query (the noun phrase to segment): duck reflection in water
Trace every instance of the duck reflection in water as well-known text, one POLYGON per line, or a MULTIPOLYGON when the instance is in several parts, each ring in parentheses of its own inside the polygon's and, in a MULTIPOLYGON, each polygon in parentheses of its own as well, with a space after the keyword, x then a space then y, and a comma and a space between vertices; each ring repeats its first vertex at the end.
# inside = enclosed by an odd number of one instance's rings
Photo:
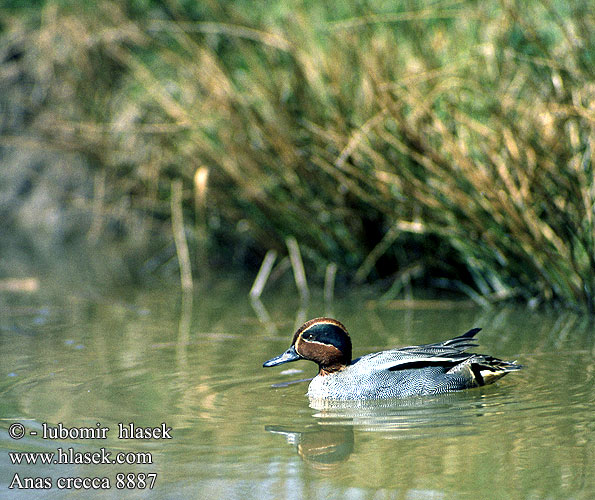
POLYGON ((502 411, 502 406, 510 403, 505 392, 499 391, 495 386, 470 392, 456 392, 432 396, 373 400, 345 401, 310 401, 310 407, 317 411, 311 415, 317 422, 298 429, 277 425, 265 425, 265 431, 285 436, 289 445, 295 445, 298 455, 313 468, 321 472, 329 471, 348 460, 354 451, 355 431, 361 433, 373 432, 381 441, 388 440, 394 445, 398 442, 403 443, 403 449, 409 449, 404 443, 434 442, 439 439, 454 438, 463 441, 471 436, 481 439, 478 434, 477 419, 502 411))
POLYGON ((302 431, 293 431, 285 427, 270 425, 265 426, 266 431, 285 436, 289 444, 295 445, 298 455, 307 463, 315 469, 322 472, 332 470, 339 464, 346 461, 352 453, 354 448, 354 434, 353 427, 349 425, 333 426, 332 425, 321 427, 315 424, 302 431))

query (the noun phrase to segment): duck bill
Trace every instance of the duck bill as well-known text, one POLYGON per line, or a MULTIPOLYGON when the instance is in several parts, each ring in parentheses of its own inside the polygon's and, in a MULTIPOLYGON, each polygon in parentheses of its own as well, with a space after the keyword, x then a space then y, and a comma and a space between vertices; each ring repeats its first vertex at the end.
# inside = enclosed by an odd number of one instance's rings
POLYGON ((296 351, 294 345, 289 348, 284 353, 269 360, 263 363, 263 367, 269 367, 274 366, 293 361, 295 361, 301 358, 299 354, 296 351))

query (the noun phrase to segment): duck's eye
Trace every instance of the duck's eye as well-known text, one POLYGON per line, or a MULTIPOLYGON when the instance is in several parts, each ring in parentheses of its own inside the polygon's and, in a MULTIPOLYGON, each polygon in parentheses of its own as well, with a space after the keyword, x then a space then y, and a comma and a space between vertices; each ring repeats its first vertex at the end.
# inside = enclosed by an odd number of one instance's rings
POLYGON ((308 333, 303 336, 304 340, 312 340, 314 338, 313 334, 309 333, 308 333))

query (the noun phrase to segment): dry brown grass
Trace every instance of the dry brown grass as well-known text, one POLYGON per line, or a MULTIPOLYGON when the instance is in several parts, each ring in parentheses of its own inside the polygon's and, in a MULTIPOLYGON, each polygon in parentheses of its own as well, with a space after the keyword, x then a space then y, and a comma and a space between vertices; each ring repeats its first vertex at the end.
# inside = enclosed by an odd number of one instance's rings
MULTIPOLYGON (((343 5, 334 13, 315 6, 284 12, 278 4, 269 13, 204 4, 202 16, 189 14, 173 1, 168 16, 130 16, 115 2, 102 0, 93 15, 47 4, 36 26, 10 17, 2 37, 23 50, 21 61, 44 95, 22 137, 84 152, 105 172, 104 211, 112 213, 124 197, 130 209, 158 218, 167 216, 170 179, 182 179, 189 215, 194 204, 193 182, 198 168, 208 173, 208 203, 196 215, 212 243, 223 239, 263 253, 270 248, 284 253, 286 236, 295 236, 310 267, 321 276, 328 262, 338 262, 341 275, 359 281, 392 275, 401 280, 402 270, 414 265, 424 282, 455 287, 484 302, 514 297, 537 301, 556 301, 593 308, 595 287, 593 136, 595 113, 593 10, 588 1, 569 8, 544 2, 526 6, 510 1, 438 5, 379 12, 372 1, 364 14, 343 5), (430 273, 444 280, 427 281, 430 273)), ((5 130, 4 145, 12 141, 5 130)))

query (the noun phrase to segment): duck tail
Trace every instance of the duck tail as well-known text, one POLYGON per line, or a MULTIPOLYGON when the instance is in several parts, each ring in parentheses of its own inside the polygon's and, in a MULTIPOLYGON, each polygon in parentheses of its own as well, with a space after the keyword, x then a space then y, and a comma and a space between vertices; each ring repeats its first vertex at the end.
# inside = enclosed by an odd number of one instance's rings
POLYGON ((478 386, 481 386, 490 384, 509 373, 523 368, 523 366, 516 363, 516 361, 506 361, 486 355, 474 355, 469 361, 470 367, 478 386))

